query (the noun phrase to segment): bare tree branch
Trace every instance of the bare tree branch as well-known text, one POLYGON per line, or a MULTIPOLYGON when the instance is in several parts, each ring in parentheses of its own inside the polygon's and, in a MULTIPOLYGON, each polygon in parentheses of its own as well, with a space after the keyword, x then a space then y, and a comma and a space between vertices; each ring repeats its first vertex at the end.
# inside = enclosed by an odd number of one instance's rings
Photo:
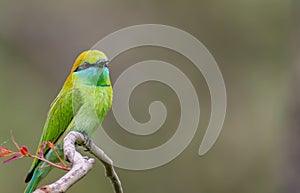
POLYGON ((64 149, 65 159, 72 163, 72 169, 66 174, 61 178, 55 182, 49 185, 43 186, 33 192, 36 193, 58 193, 65 192, 74 184, 86 175, 91 169, 95 161, 93 158, 83 157, 80 153, 76 151, 75 143, 85 146, 92 154, 104 164, 106 172, 106 176, 110 179, 116 193, 123 193, 123 191, 120 180, 116 173, 114 169, 112 160, 97 146, 85 136, 78 132, 72 131, 67 134, 64 140, 64 149))
POLYGON ((123 191, 120 179, 119 178, 114 169, 113 165, 113 161, 97 146, 93 143, 91 143, 89 149, 90 147, 90 152, 96 157, 104 164, 106 172, 106 176, 110 178, 112 184, 113 184, 115 191, 115 193, 123 193, 123 191))

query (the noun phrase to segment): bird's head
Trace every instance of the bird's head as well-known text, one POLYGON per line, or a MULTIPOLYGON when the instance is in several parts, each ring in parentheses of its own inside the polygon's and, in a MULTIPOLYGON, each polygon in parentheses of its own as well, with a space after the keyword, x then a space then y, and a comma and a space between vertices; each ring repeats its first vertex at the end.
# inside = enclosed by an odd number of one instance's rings
POLYGON ((84 84, 93 85, 110 85, 109 74, 109 70, 107 66, 107 64, 109 61, 107 57, 103 52, 96 50, 87 50, 80 54, 75 61, 75 62, 72 68, 72 78, 74 81, 78 81, 84 84))

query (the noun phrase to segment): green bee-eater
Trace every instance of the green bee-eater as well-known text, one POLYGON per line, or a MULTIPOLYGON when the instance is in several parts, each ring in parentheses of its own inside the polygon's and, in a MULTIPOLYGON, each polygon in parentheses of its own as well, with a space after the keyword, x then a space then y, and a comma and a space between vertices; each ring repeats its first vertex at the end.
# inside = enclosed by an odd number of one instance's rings
MULTIPOLYGON (((63 139, 69 131, 79 131, 91 138, 95 132, 99 127, 112 104, 112 88, 109 75, 109 70, 107 66, 108 60, 105 54, 97 50, 88 50, 81 53, 75 61, 71 71, 60 92, 51 105, 44 127, 39 146, 44 142, 48 142, 49 141, 55 144, 58 153, 63 157, 62 145, 63 139)), ((25 190, 25 193, 31 193, 37 186, 40 180, 47 175, 52 167, 35 158, 24 182, 29 182, 25 190)), ((58 162, 58 159, 54 152, 47 146, 44 150, 44 157, 53 162, 58 162)))

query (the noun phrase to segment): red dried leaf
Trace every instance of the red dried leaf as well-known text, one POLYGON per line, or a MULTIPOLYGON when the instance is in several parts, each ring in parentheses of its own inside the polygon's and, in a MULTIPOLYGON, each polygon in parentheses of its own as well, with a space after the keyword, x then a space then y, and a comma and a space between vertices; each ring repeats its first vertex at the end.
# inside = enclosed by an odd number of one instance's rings
POLYGON ((15 155, 8 159, 2 162, 3 164, 8 163, 15 160, 23 157, 21 154, 16 154, 18 155, 15 155))
POLYGON ((49 140, 48 144, 49 148, 51 148, 53 151, 55 149, 55 145, 51 142, 49 140))
POLYGON ((5 152, 11 152, 10 149, 6 148, 7 147, 0 146, 0 153, 5 152))
POLYGON ((26 146, 22 146, 20 150, 20 153, 24 156, 29 156, 28 148, 26 146))
POLYGON ((14 152, 13 152, 9 149, 5 147, 1 146, 0 147, 0 157, 8 157, 14 154, 14 152))
POLYGON ((39 146, 38 152, 38 156, 41 158, 43 158, 44 150, 46 146, 46 144, 48 143, 44 142, 39 146))
POLYGON ((0 147, 0 152, 5 151, 10 151, 8 148, 1 146, 0 147))
POLYGON ((0 157, 8 157, 14 155, 14 153, 2 153, 1 155, 0 153, 0 157))

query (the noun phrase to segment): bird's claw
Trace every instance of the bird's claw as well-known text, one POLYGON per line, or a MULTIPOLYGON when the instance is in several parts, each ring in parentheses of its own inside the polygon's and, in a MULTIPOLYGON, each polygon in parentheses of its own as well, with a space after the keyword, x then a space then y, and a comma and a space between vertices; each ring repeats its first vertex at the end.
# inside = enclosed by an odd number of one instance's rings
POLYGON ((92 140, 87 138, 86 139, 86 143, 85 147, 86 145, 86 150, 84 151, 89 151, 91 149, 92 145, 92 140))
POLYGON ((84 145, 86 149, 83 151, 89 151, 91 149, 92 145, 92 140, 84 133, 82 133, 84 137, 84 144, 80 144, 83 145, 84 145))

